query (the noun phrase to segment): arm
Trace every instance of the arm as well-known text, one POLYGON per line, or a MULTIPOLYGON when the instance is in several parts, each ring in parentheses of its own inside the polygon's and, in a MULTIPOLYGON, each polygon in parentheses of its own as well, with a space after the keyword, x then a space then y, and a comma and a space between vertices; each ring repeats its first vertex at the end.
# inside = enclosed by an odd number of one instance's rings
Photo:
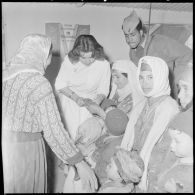
POLYGON ((35 115, 40 127, 43 131, 44 137, 53 151, 63 162, 71 165, 75 165, 82 182, 83 186, 90 192, 94 192, 97 187, 97 180, 95 175, 93 171, 83 159, 83 156, 79 150, 78 150, 69 136, 68 132, 64 129, 57 106, 54 95, 53 94, 52 89, 48 82, 45 82, 44 85, 41 85, 38 90, 35 91, 35 105, 36 111, 35 115))
POLYGON ((61 93, 74 101, 80 106, 84 106, 85 102, 84 103, 84 99, 77 95, 77 94, 67 87, 63 88, 57 91, 60 93, 61 93))
POLYGON ((53 94, 52 89, 48 82, 46 82, 42 85, 36 90, 35 95, 37 99, 37 100, 35 104, 36 112, 36 117, 40 127, 43 131, 43 133, 44 137, 55 154, 65 163, 67 163, 73 165, 81 161, 82 161, 83 157, 80 151, 78 150, 69 136, 68 132, 67 132, 62 123, 55 99, 54 95, 53 94))
POLYGON ((110 65, 106 60, 104 63, 104 67, 103 71, 101 75, 101 78, 98 89, 97 90, 97 95, 95 99, 94 100, 98 105, 108 96, 110 88, 110 82, 111 76, 110 65))

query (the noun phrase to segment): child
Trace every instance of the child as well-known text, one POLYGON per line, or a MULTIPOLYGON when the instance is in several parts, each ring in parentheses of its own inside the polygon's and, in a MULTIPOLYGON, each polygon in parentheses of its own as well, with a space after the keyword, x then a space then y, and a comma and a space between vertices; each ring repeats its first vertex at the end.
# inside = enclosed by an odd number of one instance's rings
MULTIPOLYGON (((111 100, 105 100, 101 105, 106 114, 105 120, 98 116, 94 116, 89 118, 80 125, 77 134, 75 143, 85 157, 85 159, 96 172, 97 169, 97 177, 102 177, 102 173, 105 174, 105 170, 106 166, 110 161, 111 156, 113 155, 116 150, 116 146, 120 145, 120 143, 128 122, 128 116, 121 110, 116 108, 116 104, 111 100), (99 168, 101 169, 100 174, 99 173, 99 168)), ((71 167, 68 173, 67 178, 65 182, 64 192, 81 192, 81 185, 80 180, 75 181, 76 174, 76 170, 71 167), (79 185, 76 187, 69 187, 79 185)))
POLYGON ((101 193, 124 193, 133 192, 134 190, 134 184, 135 186, 139 182, 144 170, 144 165, 143 161, 137 152, 133 151, 129 152, 123 149, 120 149, 112 156, 111 161, 107 166, 106 168, 106 172, 107 178, 100 188, 98 192, 101 193))
POLYGON ((193 191, 193 144, 192 131, 186 130, 182 131, 175 129, 169 129, 169 132, 172 139, 171 148, 171 149, 177 157, 177 161, 170 167, 166 169, 159 175, 158 180, 158 185, 156 189, 160 192, 181 193, 192 193, 193 191))
POLYGON ((117 104, 117 108, 122 109, 125 113, 129 114, 132 109, 134 105, 144 98, 144 96, 139 92, 137 83, 136 82, 136 76, 135 78, 136 72, 136 67, 131 61, 123 60, 119 60, 115 62, 114 62, 112 66, 112 89, 109 98, 113 100, 117 104))
POLYGON ((107 155, 107 157, 113 155, 112 151, 114 148, 113 146, 119 145, 127 125, 128 121, 129 120, 127 115, 121 110, 116 108, 116 104, 111 100, 109 99, 105 99, 101 105, 102 109, 106 112, 106 116, 104 121, 101 117, 95 116, 88 119, 79 127, 76 141, 76 145, 79 147, 86 158, 93 168, 93 166, 97 161, 97 155, 103 151, 105 147, 107 147, 109 143, 110 144, 112 145, 111 150, 109 148, 109 155, 107 155))
MULTIPOLYGON (((184 68, 184 69, 180 75, 177 75, 176 81, 178 81, 178 85, 180 89, 178 96, 181 106, 181 112, 173 119, 169 125, 169 134, 172 140, 170 147, 172 151, 177 158, 175 163, 172 163, 164 169, 162 167, 162 170, 158 176, 158 180, 157 184, 156 191, 165 192, 173 192, 177 193, 179 192, 186 193, 184 192, 193 193, 193 107, 192 103, 193 93, 193 84, 192 68, 189 64, 188 66, 184 68)), ((165 157, 163 164, 165 164, 169 159, 165 157)))

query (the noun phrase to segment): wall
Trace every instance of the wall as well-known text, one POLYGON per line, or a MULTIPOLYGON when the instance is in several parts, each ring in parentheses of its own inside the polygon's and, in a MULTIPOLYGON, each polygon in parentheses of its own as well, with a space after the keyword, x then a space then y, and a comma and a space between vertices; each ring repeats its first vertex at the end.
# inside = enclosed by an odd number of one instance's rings
MULTIPOLYGON (((90 24, 91 28, 91 34, 95 36, 100 44, 104 46, 105 50, 110 57, 112 61, 119 59, 128 59, 128 47, 125 41, 123 33, 121 29, 121 25, 124 18, 130 13, 132 9, 128 8, 118 7, 96 6, 90 5, 85 4, 83 7, 79 7, 80 3, 76 4, 66 3, 19 3, 3 2, 2 5, 5 22, 6 40, 7 58, 8 60, 13 56, 17 49, 21 40, 26 34, 33 33, 45 33, 45 22, 57 22, 71 24, 90 24)), ((151 22, 158 23, 165 23, 192 24, 192 13, 183 12, 163 11, 159 11, 153 10, 151 17, 151 22)), ((148 22, 148 10, 140 9, 134 9, 142 18, 144 22, 148 22)))

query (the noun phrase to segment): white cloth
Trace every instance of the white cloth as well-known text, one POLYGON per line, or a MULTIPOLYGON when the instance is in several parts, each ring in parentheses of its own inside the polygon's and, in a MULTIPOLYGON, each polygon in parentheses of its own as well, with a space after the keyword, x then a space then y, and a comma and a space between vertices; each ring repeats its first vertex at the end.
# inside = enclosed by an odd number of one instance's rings
POLYGON ((127 86, 124 90, 122 89, 118 90, 115 84, 113 82, 112 85, 112 89, 110 94, 110 98, 112 98, 114 95, 117 90, 118 92, 120 100, 121 99, 123 95, 121 94, 127 94, 127 95, 131 93, 132 92, 133 101, 133 105, 136 105, 137 103, 145 98, 138 88, 138 84, 136 78, 137 67, 135 65, 132 61, 128 60, 119 60, 115 62, 114 61, 112 68, 113 69, 118 70, 124 73, 127 73, 129 82, 127 86))
POLYGON ((42 76, 45 72, 46 64, 50 49, 51 45, 51 40, 47 36, 38 34, 30 34, 25 37, 21 42, 20 47, 15 56, 10 60, 8 68, 6 68, 3 72, 3 81, 5 81, 14 77, 18 75, 19 73, 24 72, 38 72, 42 74, 42 76))
MULTIPOLYGON (((56 79, 55 86, 56 91, 63 88, 67 87, 73 91, 79 96, 85 98, 95 99, 98 94, 104 94, 107 98, 109 91, 110 79, 111 75, 110 70, 110 64, 106 60, 102 61, 96 61, 88 67, 80 62, 72 64, 66 55, 62 64, 58 75, 56 79)), ((62 110, 62 114, 65 122, 66 127, 70 134, 73 140, 74 140, 77 132, 78 126, 88 118, 92 116, 88 110, 84 107, 79 107, 74 101, 62 94, 58 94, 60 101, 62 110)))
POLYGON ((142 89, 140 84, 138 84, 138 86, 143 95, 147 97, 158 97, 164 95, 170 95, 170 87, 168 77, 169 71, 168 66, 164 60, 158 57, 149 56, 145 56, 141 58, 138 63, 137 76, 136 74, 137 78, 136 80, 139 82, 139 78, 141 66, 142 63, 146 63, 147 64, 151 67, 153 76, 153 89, 147 94, 144 93, 142 89))
MULTIPOLYGON (((179 112, 179 108, 177 102, 169 96, 159 104, 155 111, 155 114, 152 126, 144 144, 140 152, 140 156, 141 156, 144 162, 145 168, 141 181, 138 186, 143 190, 146 191, 147 187, 147 178, 148 164, 150 159, 151 153, 155 145, 158 141, 165 130, 168 124, 173 117, 179 112)), ((158 97, 164 95, 170 95, 170 89, 168 79, 168 72, 166 63, 160 63, 163 61, 154 57, 146 56, 139 60, 138 67, 137 80, 139 80, 139 75, 141 63, 143 61, 149 65, 152 69, 153 76, 154 86, 153 90, 149 93, 148 97, 158 97), (157 62, 156 67, 154 66, 157 62)), ((135 131, 134 127, 147 100, 143 100, 136 105, 131 112, 131 116, 121 143, 121 147, 127 150, 131 150, 134 142, 134 131, 135 131)), ((143 95, 145 93, 142 91, 143 95)), ((141 86, 140 87, 141 90, 141 86)))

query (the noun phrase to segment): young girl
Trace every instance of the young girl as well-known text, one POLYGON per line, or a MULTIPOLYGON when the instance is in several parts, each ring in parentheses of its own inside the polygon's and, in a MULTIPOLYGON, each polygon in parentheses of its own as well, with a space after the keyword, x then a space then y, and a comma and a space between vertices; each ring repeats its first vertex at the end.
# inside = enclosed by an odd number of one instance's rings
POLYGON ((133 149, 138 151, 143 160, 145 165, 145 169, 140 183, 138 187, 143 191, 147 190, 148 183, 147 182, 148 168, 148 164, 151 158, 152 158, 151 154, 156 144, 166 129, 166 127, 169 122, 179 111, 178 106, 175 100, 170 97, 170 89, 168 77, 168 67, 164 60, 156 57, 149 56, 145 56, 139 60, 137 74, 137 80, 139 83, 138 87, 142 93, 146 98, 135 106, 131 113, 130 119, 125 132, 121 145, 121 147, 127 150, 131 150, 133 149))
POLYGON ((143 94, 138 90, 138 85, 136 81, 136 77, 135 77, 137 69, 135 65, 130 61, 121 60, 115 61, 112 66, 112 89, 109 98, 113 100, 114 100, 117 105, 118 108, 129 114, 135 104, 144 98, 143 94))
POLYGON ((193 113, 193 107, 192 103, 193 93, 193 88, 192 81, 193 83, 192 71, 192 67, 188 66, 190 67, 186 67, 180 75, 177 75, 176 82, 177 80, 180 90, 178 96, 181 106, 181 112, 172 120, 168 126, 169 128, 168 132, 171 139, 171 144, 169 144, 171 152, 168 151, 166 156, 163 160, 159 165, 159 172, 155 171, 156 177, 156 182, 150 179, 150 185, 149 192, 183 192, 193 193, 193 117, 192 119, 193 113), (170 159, 171 154, 176 160, 172 162, 170 159))

